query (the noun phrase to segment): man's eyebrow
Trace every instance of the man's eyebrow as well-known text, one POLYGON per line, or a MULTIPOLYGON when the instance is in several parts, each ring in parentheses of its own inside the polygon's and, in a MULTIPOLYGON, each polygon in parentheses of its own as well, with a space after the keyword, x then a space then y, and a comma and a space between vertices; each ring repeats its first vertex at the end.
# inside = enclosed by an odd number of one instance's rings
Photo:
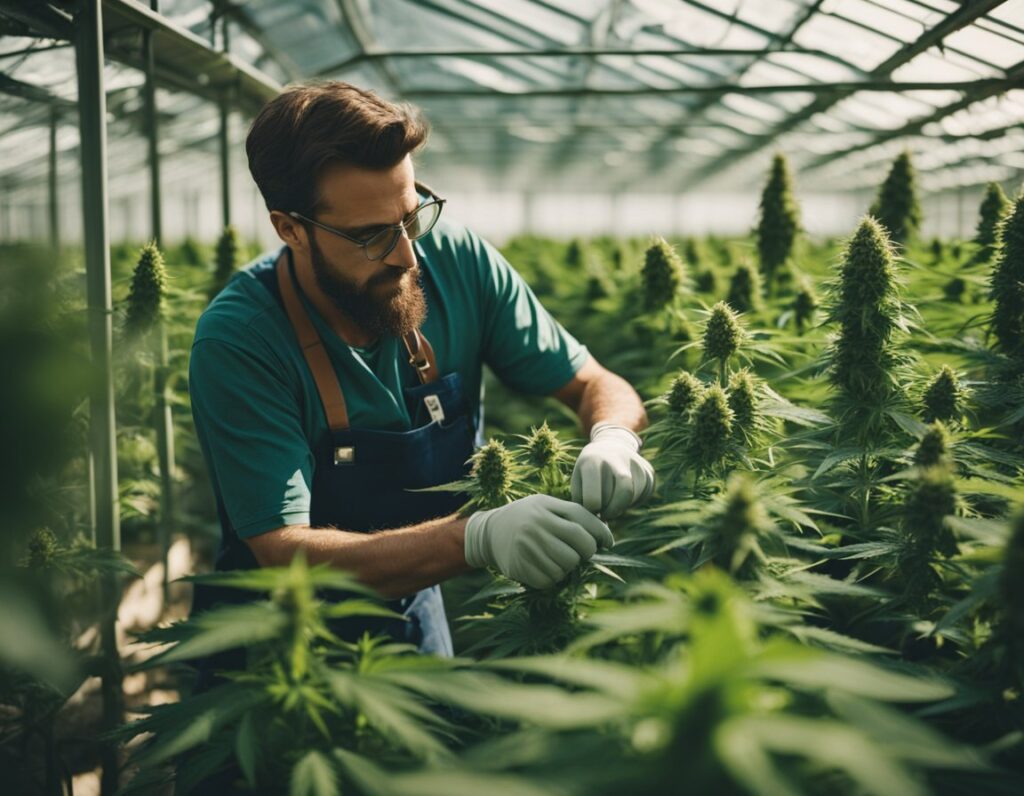
MULTIPOLYGON (((356 227, 344 228, 347 233, 357 236, 361 233, 366 233, 374 230, 378 230, 385 227, 393 226, 393 222, 384 221, 380 222, 367 224, 356 227)), ((421 205, 418 200, 416 205, 402 217, 404 219, 413 212, 421 205)))

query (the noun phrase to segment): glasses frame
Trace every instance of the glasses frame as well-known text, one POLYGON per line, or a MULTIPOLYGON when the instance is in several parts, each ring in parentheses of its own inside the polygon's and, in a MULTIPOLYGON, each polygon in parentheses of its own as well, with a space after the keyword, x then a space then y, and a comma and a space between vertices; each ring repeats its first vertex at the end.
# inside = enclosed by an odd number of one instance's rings
POLYGON ((371 261, 378 261, 383 259, 391 253, 397 245, 403 232, 410 241, 418 240, 428 234, 433 229, 440 217, 441 212, 447 200, 438 196, 426 186, 417 182, 416 189, 429 195, 429 200, 421 204, 400 222, 393 225, 387 225, 366 239, 360 239, 331 226, 324 224, 295 211, 289 211, 288 216, 310 224, 351 242, 358 244, 367 260, 371 261), (429 227, 414 238, 409 235, 406 225, 411 219, 425 208, 433 205, 438 205, 437 216, 429 227), (388 249, 378 257, 370 257, 367 247, 374 241, 388 232, 392 233, 394 237, 388 249))

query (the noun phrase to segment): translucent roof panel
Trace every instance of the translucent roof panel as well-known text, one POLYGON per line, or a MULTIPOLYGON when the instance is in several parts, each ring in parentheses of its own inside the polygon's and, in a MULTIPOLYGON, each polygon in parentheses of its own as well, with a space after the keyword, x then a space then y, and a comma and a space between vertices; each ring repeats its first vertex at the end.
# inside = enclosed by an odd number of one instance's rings
MULTIPOLYGON (((169 26, 165 45, 179 34, 216 52, 227 48, 231 61, 206 67, 173 59, 159 76, 160 151, 175 163, 163 176, 168 186, 213 180, 219 131, 218 95, 237 100, 228 83, 220 95, 207 89, 238 65, 259 91, 270 92, 293 80, 337 78, 419 106, 434 129, 420 162, 431 179, 525 191, 627 190, 632 183, 645 191, 748 190, 760 183, 770 152, 784 150, 799 170, 800 185, 823 191, 860 190, 877 179, 888 158, 905 146, 917 155, 923 183, 937 191, 987 179, 996 172, 1018 180, 1022 167, 1018 134, 1023 120, 1024 0, 957 2, 946 0, 289 0, 161 0, 160 9, 169 26)), ((74 173, 77 145, 75 64, 73 48, 41 31, 0 37, 0 180, 8 190, 35 190, 47 178, 51 106, 58 112, 57 155, 63 172, 74 173)), ((149 3, 103 0, 121 27, 108 35, 107 81, 111 190, 115 200, 137 191, 146 160, 136 18, 149 3)), ((241 178, 245 176, 242 140, 255 99, 233 116, 230 138, 241 178)), ((4 30, 24 33, 25 21, 3 16, 4 30)))

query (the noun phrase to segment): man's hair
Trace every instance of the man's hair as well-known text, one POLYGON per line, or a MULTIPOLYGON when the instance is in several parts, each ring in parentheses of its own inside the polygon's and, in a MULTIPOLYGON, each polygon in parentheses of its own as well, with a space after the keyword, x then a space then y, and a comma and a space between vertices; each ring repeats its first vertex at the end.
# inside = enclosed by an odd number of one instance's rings
POLYGON ((413 105, 388 103, 374 93, 340 81, 323 81, 290 87, 265 105, 250 126, 246 146, 250 172, 264 199, 268 210, 295 211, 310 215, 318 202, 318 179, 323 167, 332 164, 350 165, 373 170, 388 170, 424 144, 429 127, 413 105))

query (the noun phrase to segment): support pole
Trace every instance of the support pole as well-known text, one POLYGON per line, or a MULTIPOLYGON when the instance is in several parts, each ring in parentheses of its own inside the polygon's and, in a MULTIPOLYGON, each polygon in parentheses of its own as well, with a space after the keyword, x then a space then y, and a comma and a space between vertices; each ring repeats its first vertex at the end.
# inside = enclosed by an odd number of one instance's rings
MULTIPOLYGON (((112 354, 112 303, 109 249, 106 141, 106 108, 103 69, 102 0, 82 0, 75 22, 82 182, 83 234, 86 269, 88 328, 91 357, 90 409, 90 447, 95 469, 95 521, 93 536, 98 547, 119 550, 120 541, 112 354)), ((104 575, 101 582, 102 595, 100 629, 103 664, 102 669, 103 731, 111 730, 123 722, 122 674, 115 630, 119 592, 116 576, 104 575)), ((102 793, 115 793, 119 784, 119 765, 117 745, 106 741, 101 750, 102 793)))
MULTIPOLYGON (((227 227, 231 222, 230 169, 230 109, 229 98, 225 90, 220 101, 220 121, 219 138, 222 211, 222 229, 227 227)), ((226 53, 230 53, 229 21, 226 15, 221 18, 221 38, 222 50, 226 53)))
POLYGON ((51 105, 49 119, 49 157, 48 180, 48 205, 49 241, 52 248, 55 252, 59 250, 60 244, 58 191, 57 132, 59 117, 59 113, 55 105, 51 105))

